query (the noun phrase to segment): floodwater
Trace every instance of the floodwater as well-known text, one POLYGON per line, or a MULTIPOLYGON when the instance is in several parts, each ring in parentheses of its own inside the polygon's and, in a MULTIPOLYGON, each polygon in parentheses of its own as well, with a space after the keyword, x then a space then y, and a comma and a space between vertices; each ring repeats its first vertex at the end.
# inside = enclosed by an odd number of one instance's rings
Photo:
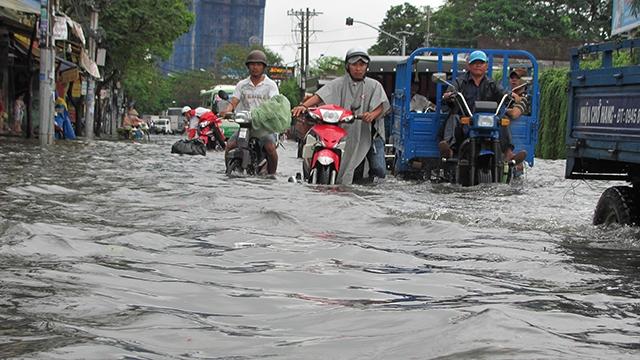
POLYGON ((564 180, 564 162, 538 160, 520 183, 469 188, 393 179, 374 185, 325 188, 286 182, 300 167, 292 142, 281 149, 278 179, 225 177, 222 152, 193 157, 170 154, 170 145, 179 138, 157 136, 150 143, 112 142, 61 142, 45 150, 21 140, 0 139, 0 358, 39 359, 596 359, 636 359, 640 357, 640 230, 626 227, 595 228, 589 221, 601 191, 612 184, 564 180))

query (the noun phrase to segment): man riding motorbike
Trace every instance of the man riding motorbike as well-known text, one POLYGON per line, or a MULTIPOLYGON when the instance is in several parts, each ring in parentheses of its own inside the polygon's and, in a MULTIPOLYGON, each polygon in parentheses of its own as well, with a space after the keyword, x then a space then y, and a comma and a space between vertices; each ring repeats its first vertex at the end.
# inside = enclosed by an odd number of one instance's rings
MULTIPOLYGON (((488 59, 486 53, 480 50, 476 50, 471 53, 468 59, 467 67, 468 71, 457 78, 454 83, 456 89, 450 88, 443 94, 443 98, 451 108, 450 115, 440 129, 438 135, 440 152, 442 157, 447 158, 453 157, 466 137, 463 128, 458 120, 459 108, 451 101, 456 90, 462 93, 473 114, 476 101, 492 101, 499 103, 506 92, 499 84, 486 75, 488 68, 488 59)), ((507 160, 514 159, 518 163, 523 161, 526 156, 526 152, 517 154, 516 159, 512 151, 514 147, 511 141, 510 131, 505 128, 500 139, 501 148, 507 160)), ((514 109, 509 109, 505 115, 513 119, 514 109)), ((512 98, 519 102, 520 96, 512 92, 512 98)))
MULTIPOLYGON (((253 50, 248 55, 245 62, 249 72, 249 77, 242 80, 236 85, 234 93, 228 107, 219 113, 223 117, 227 112, 251 110, 279 93, 277 84, 266 75, 265 71, 268 65, 266 56, 264 52, 259 50, 253 50)), ((266 130, 256 129, 253 134, 255 137, 259 138, 267 158, 267 171, 269 175, 275 175, 278 163, 278 157, 276 148, 277 144, 277 134, 267 132, 266 130)), ((225 150, 226 154, 237 147, 237 140, 238 132, 228 140, 225 150)))
POLYGON ((344 125, 348 133, 342 162, 336 183, 349 184, 362 177, 359 170, 365 159, 369 161, 372 177, 385 178, 386 168, 384 153, 384 123, 383 116, 390 110, 390 105, 381 83, 366 76, 370 58, 366 50, 355 48, 347 51, 344 62, 346 71, 345 75, 333 80, 320 89, 316 93, 292 109, 292 116, 297 117, 309 108, 321 104, 334 104, 353 111, 355 115, 359 115, 363 120, 344 125))

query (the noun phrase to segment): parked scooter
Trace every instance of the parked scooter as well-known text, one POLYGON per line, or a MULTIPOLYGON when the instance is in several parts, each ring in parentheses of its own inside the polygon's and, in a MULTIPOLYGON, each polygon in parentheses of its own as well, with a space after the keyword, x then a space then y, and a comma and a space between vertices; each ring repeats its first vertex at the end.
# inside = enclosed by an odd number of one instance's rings
MULTIPOLYGON (((472 113, 462 93, 454 90, 453 100, 462 111, 459 122, 469 136, 459 145, 457 157, 442 160, 441 172, 445 180, 465 186, 471 186, 479 184, 496 182, 509 183, 514 175, 515 161, 504 161, 500 145, 500 128, 509 126, 510 120, 506 115, 507 105, 511 94, 505 94, 499 104, 492 101, 475 101, 475 113, 472 113)), ((436 73, 432 77, 433 81, 445 84, 455 89, 451 83, 447 82, 445 73, 436 73)), ((521 87, 529 84, 525 82, 521 87)))
POLYGON ((316 108, 310 108, 306 113, 306 120, 315 123, 307 133, 305 137, 305 141, 302 148, 303 170, 303 176, 304 180, 312 184, 335 184, 338 172, 339 172, 347 135, 347 131, 340 127, 341 124, 353 122, 356 118, 351 111, 347 110, 336 105, 329 104, 320 106, 316 108))
POLYGON ((238 124, 240 127, 238 131, 236 142, 237 146, 225 154, 226 174, 229 175, 233 174, 262 175, 267 175, 267 161, 266 154, 259 139, 253 135, 251 114, 248 110, 233 114, 232 121, 238 124))

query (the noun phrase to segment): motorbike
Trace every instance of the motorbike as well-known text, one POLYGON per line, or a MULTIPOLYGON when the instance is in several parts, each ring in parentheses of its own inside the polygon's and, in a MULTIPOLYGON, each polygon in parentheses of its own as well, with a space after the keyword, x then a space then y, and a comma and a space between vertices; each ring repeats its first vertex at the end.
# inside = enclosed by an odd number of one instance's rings
POLYGON ((216 116, 212 119, 204 120, 198 124, 198 137, 205 145, 208 150, 214 149, 218 147, 223 150, 225 149, 226 143, 225 144, 226 138, 220 128, 219 120, 216 116))
POLYGON ((237 146, 225 154, 226 175, 234 174, 261 175, 267 175, 267 160, 266 155, 259 138, 253 136, 253 132, 251 115, 249 111, 242 111, 234 114, 231 120, 239 125, 236 142, 237 146))
MULTIPOLYGON (((513 177, 515 170, 515 161, 504 161, 500 143, 500 128, 509 126, 510 120, 506 115, 507 105, 511 94, 505 94, 499 103, 491 101, 475 101, 475 114, 471 111, 462 93, 454 90, 453 100, 462 111, 459 121, 464 131, 468 136, 459 146, 457 155, 452 158, 443 158, 440 169, 440 177, 446 181, 459 184, 463 186, 473 186, 482 183, 509 183, 513 177)), ((446 73, 435 73, 432 78, 434 82, 443 83, 455 89, 453 85, 446 80, 446 73)))
POLYGON ((150 134, 149 125, 145 122, 141 122, 131 128, 128 135, 129 139, 133 140, 144 141, 142 140, 150 141, 150 134))
POLYGON ((305 115, 305 120, 315 124, 307 131, 302 149, 303 169, 303 179, 309 183, 314 184, 325 184, 330 185, 336 183, 336 177, 339 172, 347 135, 347 131, 339 126, 344 123, 350 123, 357 119, 353 112, 340 107, 336 105, 330 104, 308 109, 305 115))

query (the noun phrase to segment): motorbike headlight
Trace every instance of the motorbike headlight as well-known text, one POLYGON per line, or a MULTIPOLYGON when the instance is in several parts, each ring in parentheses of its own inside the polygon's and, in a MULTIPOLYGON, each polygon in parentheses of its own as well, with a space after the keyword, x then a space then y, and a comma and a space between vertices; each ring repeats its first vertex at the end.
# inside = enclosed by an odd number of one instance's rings
POLYGON ((343 112, 342 111, 334 110, 320 109, 322 116, 324 122, 329 123, 338 123, 343 112))
POLYGON ((481 115, 478 117, 477 126, 480 127, 493 127, 494 125, 494 116, 490 115, 481 115))

